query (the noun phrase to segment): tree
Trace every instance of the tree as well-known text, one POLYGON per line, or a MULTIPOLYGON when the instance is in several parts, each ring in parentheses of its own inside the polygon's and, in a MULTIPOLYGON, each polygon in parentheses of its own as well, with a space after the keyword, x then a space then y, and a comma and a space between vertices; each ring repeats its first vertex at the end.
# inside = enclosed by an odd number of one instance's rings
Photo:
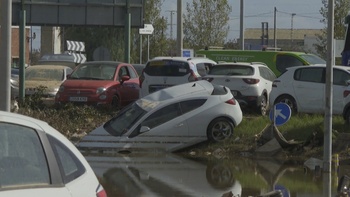
MULTIPOLYGON (((122 27, 67 27, 62 34, 64 40, 70 40, 81 41, 85 43, 85 47, 87 58, 89 61, 93 60, 93 54, 94 50, 101 46, 107 48, 111 55, 111 60, 124 61, 125 55, 125 29, 122 27)), ((144 20, 146 24, 152 24, 155 28, 154 33, 149 36, 151 41, 150 44, 150 56, 155 56, 167 50, 165 48, 167 40, 163 32, 165 32, 167 27, 166 24, 166 20, 160 16, 160 9, 162 1, 160 0, 145 0, 144 15, 144 20)), ((130 41, 130 63, 138 63, 140 60, 140 41, 139 28, 134 28, 131 30, 130 41)), ((142 47, 143 57, 142 63, 143 62, 147 61, 147 39, 143 39, 142 47)))
POLYGON ((228 0, 193 0, 192 4, 188 2, 186 6, 187 13, 184 17, 184 47, 188 48, 192 48, 196 50, 210 46, 223 46, 229 30, 229 26, 228 24, 229 18, 229 14, 232 10, 232 7, 228 5, 228 0))
MULTIPOLYGON (((348 0, 335 0, 334 3, 334 39, 344 39, 345 33, 346 33, 345 18, 347 15, 349 11, 350 7, 350 1, 348 0)), ((323 17, 324 18, 320 21, 326 25, 323 29, 321 34, 317 35, 317 38, 319 42, 319 44, 315 44, 315 47, 319 55, 325 59, 326 59, 327 49, 327 37, 328 11, 328 0, 322 0, 324 7, 320 8, 320 12, 323 17)))

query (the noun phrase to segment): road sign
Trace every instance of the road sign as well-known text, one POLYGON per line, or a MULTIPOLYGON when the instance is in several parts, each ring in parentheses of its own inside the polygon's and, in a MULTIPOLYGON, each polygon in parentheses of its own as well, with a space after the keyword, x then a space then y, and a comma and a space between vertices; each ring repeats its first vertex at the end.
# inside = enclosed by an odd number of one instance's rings
POLYGON ((152 24, 144 24, 144 28, 140 28, 139 30, 139 34, 145 34, 149 35, 153 34, 154 29, 152 24))
POLYGON ((278 126, 282 125, 288 121, 290 119, 291 115, 291 111, 290 106, 284 103, 279 103, 273 106, 275 107, 271 110, 270 111, 270 120, 273 121, 276 126, 278 126))
POLYGON ((86 56, 84 54, 76 53, 73 52, 72 54, 74 59, 74 62, 77 63, 82 63, 86 62, 86 56))
POLYGON ((85 46, 84 42, 74 41, 67 40, 66 43, 67 41, 67 50, 69 51, 73 51, 84 52, 85 50, 85 46))

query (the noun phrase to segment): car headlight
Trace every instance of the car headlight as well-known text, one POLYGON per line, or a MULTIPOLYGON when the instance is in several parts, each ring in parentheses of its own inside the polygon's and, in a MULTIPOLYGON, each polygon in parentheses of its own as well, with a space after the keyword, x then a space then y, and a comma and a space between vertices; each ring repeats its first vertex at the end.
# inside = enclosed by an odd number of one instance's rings
POLYGON ((98 89, 97 87, 96 94, 100 94, 106 91, 106 88, 104 87, 99 87, 98 89))

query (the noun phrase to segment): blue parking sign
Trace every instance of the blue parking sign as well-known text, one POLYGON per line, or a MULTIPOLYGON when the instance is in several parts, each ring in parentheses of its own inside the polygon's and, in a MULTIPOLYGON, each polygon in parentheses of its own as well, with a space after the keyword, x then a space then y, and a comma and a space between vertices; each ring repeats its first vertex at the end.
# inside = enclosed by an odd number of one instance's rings
POLYGON ((275 107, 271 109, 270 112, 269 117, 270 115, 270 120, 277 126, 283 125, 285 123, 290 119, 291 115, 291 111, 290 106, 284 103, 279 103, 273 106, 275 107))

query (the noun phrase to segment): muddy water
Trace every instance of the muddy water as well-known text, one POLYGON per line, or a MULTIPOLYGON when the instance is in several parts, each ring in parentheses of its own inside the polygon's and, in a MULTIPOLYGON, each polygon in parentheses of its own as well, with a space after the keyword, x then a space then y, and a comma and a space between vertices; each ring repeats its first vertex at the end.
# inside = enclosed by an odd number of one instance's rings
POLYGON ((98 155, 85 154, 86 157, 107 192, 109 197, 126 197, 130 196, 134 197, 157 196, 171 197, 194 196, 204 197, 243 196, 243 197, 264 195, 270 192, 276 194, 278 189, 282 197, 295 197, 338 196, 337 189, 338 181, 343 175, 350 174, 350 166, 344 165, 334 168, 330 174, 323 174, 321 169, 317 167, 306 167, 303 162, 283 161, 264 159, 255 160, 244 158, 236 158, 221 160, 208 161, 199 159, 195 160, 181 157, 177 155, 171 154, 133 155, 114 155, 110 154, 98 155))

